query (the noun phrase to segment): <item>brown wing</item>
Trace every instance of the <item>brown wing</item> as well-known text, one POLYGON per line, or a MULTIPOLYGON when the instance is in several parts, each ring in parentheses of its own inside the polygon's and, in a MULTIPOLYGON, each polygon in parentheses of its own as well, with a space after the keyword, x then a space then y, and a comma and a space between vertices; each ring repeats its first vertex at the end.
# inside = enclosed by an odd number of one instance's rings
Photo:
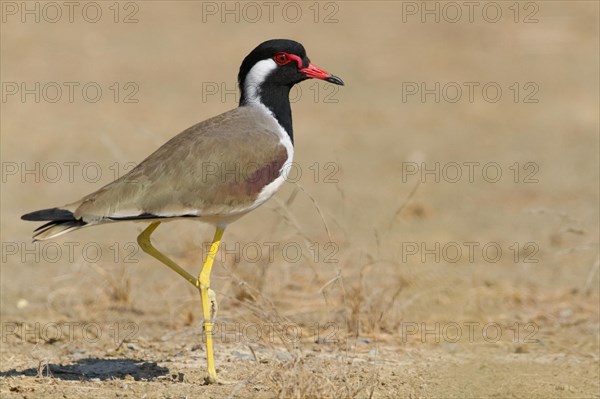
POLYGON ((105 219, 133 219, 157 217, 198 216, 216 216, 242 212, 253 205, 263 187, 277 178, 282 167, 288 158, 288 154, 277 133, 279 127, 273 119, 252 107, 240 107, 195 125, 171 139, 127 174, 66 208, 75 209, 74 213, 76 218, 89 222, 105 219))

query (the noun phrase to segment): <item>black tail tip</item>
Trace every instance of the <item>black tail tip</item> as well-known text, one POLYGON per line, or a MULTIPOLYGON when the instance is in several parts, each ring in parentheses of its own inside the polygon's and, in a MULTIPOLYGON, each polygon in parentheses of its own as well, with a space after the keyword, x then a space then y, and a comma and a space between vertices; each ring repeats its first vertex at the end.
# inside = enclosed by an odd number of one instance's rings
POLYGON ((25 214, 21 216, 21 220, 32 221, 70 221, 75 220, 74 214, 70 211, 58 208, 50 208, 48 209, 40 210, 25 214))

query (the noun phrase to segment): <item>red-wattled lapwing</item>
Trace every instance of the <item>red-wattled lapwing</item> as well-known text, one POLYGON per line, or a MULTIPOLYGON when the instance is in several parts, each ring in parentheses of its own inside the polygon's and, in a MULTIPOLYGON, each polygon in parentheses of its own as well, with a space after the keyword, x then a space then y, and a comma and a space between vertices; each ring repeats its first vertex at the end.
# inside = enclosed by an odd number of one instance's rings
POLYGON ((208 383, 217 382, 213 353, 211 303, 215 296, 210 287, 210 275, 213 262, 226 226, 268 200, 283 184, 293 156, 293 132, 289 92, 293 85, 309 78, 315 78, 343 86, 343 81, 311 64, 301 44, 291 40, 278 39, 266 41, 254 49, 242 62, 238 77, 241 99, 237 108, 194 125, 171 139, 124 176, 76 202, 64 206, 36 211, 22 216, 22 220, 49 221, 35 230, 34 240, 46 240, 83 227, 118 221, 151 221, 150 225, 138 236, 137 241, 143 250, 175 271, 200 290, 206 340, 208 383), (193 218, 216 225, 216 231, 207 256, 197 279, 151 245, 150 236, 162 221, 176 218, 193 218))

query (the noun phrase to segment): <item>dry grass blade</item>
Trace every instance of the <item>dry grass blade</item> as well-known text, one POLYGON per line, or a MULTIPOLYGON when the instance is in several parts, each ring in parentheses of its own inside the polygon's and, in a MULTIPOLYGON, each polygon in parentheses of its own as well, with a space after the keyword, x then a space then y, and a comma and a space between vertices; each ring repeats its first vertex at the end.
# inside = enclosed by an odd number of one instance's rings
POLYGON ((592 284, 594 277, 596 274, 600 274, 600 256, 599 256, 591 267, 586 280, 584 287, 582 291, 585 295, 589 295, 591 292, 592 288, 592 284))
POLYGON ((329 240, 330 242, 334 242, 331 236, 330 230, 326 221, 322 210, 315 198, 304 189, 299 183, 295 183, 298 188, 310 199, 317 211, 321 219, 329 240))
POLYGON ((420 186, 421 181, 417 179, 417 182, 411 191, 408 196, 396 211, 393 216, 390 220, 390 222, 388 226, 388 232, 390 232, 396 220, 408 204, 417 191, 417 190, 420 186))

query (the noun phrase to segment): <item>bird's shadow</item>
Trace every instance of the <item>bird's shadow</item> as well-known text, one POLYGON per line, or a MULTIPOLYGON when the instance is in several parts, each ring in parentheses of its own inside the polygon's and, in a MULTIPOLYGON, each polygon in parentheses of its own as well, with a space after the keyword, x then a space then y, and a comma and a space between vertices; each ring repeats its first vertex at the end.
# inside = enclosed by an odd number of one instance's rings
POLYGON ((169 373, 168 369, 160 366, 153 362, 147 362, 142 360, 122 359, 110 359, 86 358, 67 365, 57 364, 43 364, 36 368, 32 368, 21 370, 12 369, 4 372, 0 372, 0 377, 23 376, 48 376, 63 380, 77 380, 75 381, 96 379, 103 380, 108 380, 132 378, 137 381, 142 380, 151 380, 169 373))

